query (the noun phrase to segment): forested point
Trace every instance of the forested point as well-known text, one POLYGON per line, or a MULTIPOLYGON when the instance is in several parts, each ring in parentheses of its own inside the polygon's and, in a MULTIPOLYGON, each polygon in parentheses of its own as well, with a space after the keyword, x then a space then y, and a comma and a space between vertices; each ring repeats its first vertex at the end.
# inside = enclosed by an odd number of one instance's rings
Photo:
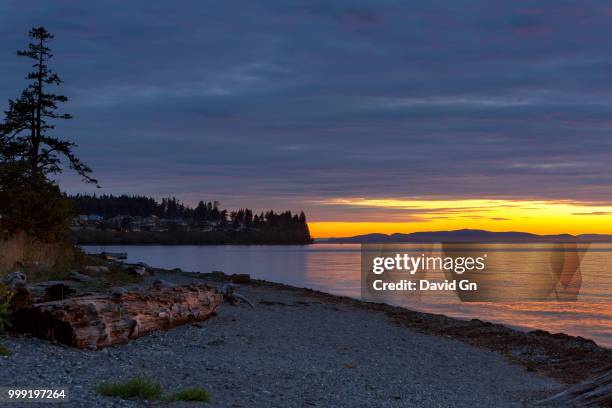
POLYGON ((277 213, 272 210, 258 214, 247 208, 232 211, 221 208, 217 201, 200 201, 195 207, 187 206, 174 197, 165 198, 159 201, 147 196, 76 195, 68 197, 78 215, 73 219, 71 225, 71 239, 78 244, 218 244, 308 244, 312 242, 304 212, 295 215, 290 211, 277 213))
POLYGON ((222 244, 229 243, 262 244, 306 244, 312 242, 304 213, 293 214, 289 211, 278 213, 271 211, 255 214, 248 208, 233 211, 221 209, 218 202, 200 202, 193 208, 183 204, 173 197, 157 201, 153 198, 140 196, 82 195, 67 197, 60 189, 55 178, 67 168, 75 172, 87 183, 100 187, 89 166, 78 158, 75 152, 76 144, 56 128, 59 121, 70 120, 73 116, 60 109, 69 99, 55 91, 63 82, 51 66, 53 55, 50 46, 54 36, 43 27, 34 27, 29 33, 29 42, 24 49, 17 51, 17 55, 25 59, 24 69, 29 69, 25 76, 25 87, 18 96, 8 100, 8 107, 0 124, 0 240, 23 234, 46 243, 62 242, 67 234, 71 242, 86 243, 222 244))

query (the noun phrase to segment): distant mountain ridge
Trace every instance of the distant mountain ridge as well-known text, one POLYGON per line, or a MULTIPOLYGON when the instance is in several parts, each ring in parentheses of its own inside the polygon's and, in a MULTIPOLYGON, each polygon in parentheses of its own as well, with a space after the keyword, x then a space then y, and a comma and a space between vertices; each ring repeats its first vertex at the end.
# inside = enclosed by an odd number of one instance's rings
POLYGON ((485 230, 469 229, 459 229, 461 230, 421 232, 409 233, 410 234, 395 233, 390 235, 378 233, 367 234, 350 237, 346 237, 322 239, 317 239, 316 242, 321 243, 393 243, 416 242, 420 243, 441 242, 612 242, 612 235, 600 234, 589 234, 573 235, 569 234, 543 235, 521 232, 494 232, 485 230))

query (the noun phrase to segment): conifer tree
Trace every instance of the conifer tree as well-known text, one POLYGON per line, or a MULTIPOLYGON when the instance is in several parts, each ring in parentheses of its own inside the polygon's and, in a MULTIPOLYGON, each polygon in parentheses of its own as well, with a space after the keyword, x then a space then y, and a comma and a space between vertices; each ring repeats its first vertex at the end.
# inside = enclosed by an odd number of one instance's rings
POLYGON ((67 139, 50 134, 55 128, 55 121, 71 119, 71 114, 58 112, 60 104, 67 102, 67 96, 53 93, 51 88, 62 83, 60 76, 50 68, 48 63, 53 56, 48 45, 54 36, 42 27, 36 27, 29 31, 30 42, 27 49, 18 51, 16 55, 33 60, 32 71, 27 74, 28 85, 17 99, 9 101, 9 108, 5 113, 5 121, 0 125, 1 151, 4 161, 11 163, 20 163, 30 180, 47 181, 49 175, 61 173, 63 160, 87 182, 97 184, 97 180, 91 177, 92 170, 75 155, 74 150, 77 144, 67 139))

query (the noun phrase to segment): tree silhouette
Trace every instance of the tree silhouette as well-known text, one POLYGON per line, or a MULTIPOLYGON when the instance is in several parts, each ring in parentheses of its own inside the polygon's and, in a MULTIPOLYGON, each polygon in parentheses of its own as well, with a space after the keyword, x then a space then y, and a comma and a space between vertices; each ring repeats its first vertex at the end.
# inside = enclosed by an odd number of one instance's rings
POLYGON ((33 60, 32 71, 27 74, 28 85, 16 100, 9 100, 9 108, 5 113, 5 121, 0 125, 1 151, 2 159, 7 163, 20 163, 30 179, 47 180, 48 175, 62 172, 62 159, 67 159, 68 166, 82 176, 85 182, 97 184, 97 180, 91 177, 92 170, 72 152, 76 144, 66 139, 50 135, 55 126, 52 121, 72 119, 70 114, 58 112, 59 104, 67 102, 67 96, 52 93, 48 88, 62 84, 59 75, 49 68, 48 62, 53 56, 47 44, 54 38, 44 27, 36 27, 29 31, 30 42, 26 50, 18 51, 17 55, 33 60))

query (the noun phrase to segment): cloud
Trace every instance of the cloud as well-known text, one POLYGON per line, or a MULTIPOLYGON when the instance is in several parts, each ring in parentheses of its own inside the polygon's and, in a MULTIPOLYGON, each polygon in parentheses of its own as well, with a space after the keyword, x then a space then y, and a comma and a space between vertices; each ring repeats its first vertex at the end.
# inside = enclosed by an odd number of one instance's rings
MULTIPOLYGON (((608 76, 612 65, 612 49, 600 40, 611 34, 605 2, 590 1, 573 8, 556 1, 543 1, 534 9, 528 2, 502 1, 493 9, 485 1, 438 6, 429 2, 359 1, 342 4, 325 0, 305 3, 232 1, 206 5, 196 0, 172 4, 109 1, 90 3, 66 1, 48 3, 11 0, 0 4, 0 56, 0 96, 5 100, 18 94, 28 64, 14 56, 14 50, 23 47, 29 26, 43 24, 56 34, 54 66, 65 80, 64 91, 72 100, 66 107, 76 118, 57 129, 80 144, 79 154, 93 167, 106 193, 136 192, 160 196, 173 194, 188 200, 219 199, 226 205, 303 208, 321 219, 373 218, 371 211, 336 212, 316 202, 344 197, 408 197, 468 199, 472 198, 612 202, 612 138, 612 85, 608 76)), ((68 175, 60 181, 72 193, 88 189, 68 175)))

